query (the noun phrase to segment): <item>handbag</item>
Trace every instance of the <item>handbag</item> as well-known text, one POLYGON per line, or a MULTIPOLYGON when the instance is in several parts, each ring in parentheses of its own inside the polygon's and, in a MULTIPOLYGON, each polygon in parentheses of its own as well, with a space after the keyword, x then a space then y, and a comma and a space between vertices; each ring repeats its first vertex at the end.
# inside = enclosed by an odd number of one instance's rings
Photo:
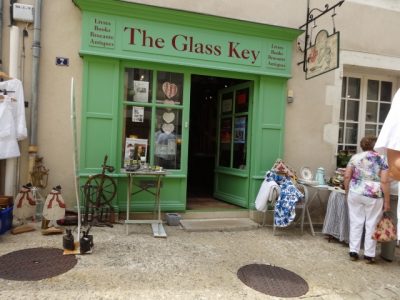
POLYGON ((395 226, 391 217, 385 214, 384 214, 382 218, 378 223, 374 232, 372 235, 372 239, 376 240, 378 242, 389 242, 397 239, 396 226, 395 226))

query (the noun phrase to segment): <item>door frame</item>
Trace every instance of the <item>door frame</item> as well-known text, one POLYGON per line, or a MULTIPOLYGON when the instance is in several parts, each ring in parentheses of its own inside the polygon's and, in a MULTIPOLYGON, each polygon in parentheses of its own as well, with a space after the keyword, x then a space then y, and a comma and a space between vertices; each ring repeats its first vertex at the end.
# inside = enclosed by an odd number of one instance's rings
POLYGON ((218 112, 217 135, 216 163, 214 179, 214 197, 245 208, 249 208, 249 198, 251 155, 250 151, 252 126, 252 113, 254 98, 254 80, 249 80, 246 82, 242 83, 220 90, 218 94, 218 112), (224 118, 222 110, 222 96, 232 92, 232 100, 231 104, 232 114, 227 114, 226 118, 231 119, 230 125, 231 133, 229 167, 219 165, 220 159, 221 135, 221 122, 224 118), (245 169, 235 168, 233 166, 234 154, 234 146, 235 120, 246 115, 247 121, 245 134, 246 144, 245 148, 246 154, 245 169), (248 103, 247 112, 236 112, 235 107, 237 91, 243 90, 248 88, 248 103))

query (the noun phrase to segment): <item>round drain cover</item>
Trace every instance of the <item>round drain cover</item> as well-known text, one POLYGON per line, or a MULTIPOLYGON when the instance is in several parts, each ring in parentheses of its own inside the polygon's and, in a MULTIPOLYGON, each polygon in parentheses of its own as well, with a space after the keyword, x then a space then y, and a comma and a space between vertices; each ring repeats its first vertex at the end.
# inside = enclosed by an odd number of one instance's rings
POLYGON ((309 289, 307 282, 302 278, 296 274, 288 270, 275 266, 260 264, 249 264, 240 268, 237 273, 238 278, 246 285, 262 293, 273 296, 280 297, 298 297, 306 294, 309 289))
POLYGON ((66 272, 76 266, 77 260, 74 255, 63 255, 63 250, 55 248, 31 248, 12 252, 1 256, 0 257, 0 278, 19 281, 35 281, 56 276, 66 272))

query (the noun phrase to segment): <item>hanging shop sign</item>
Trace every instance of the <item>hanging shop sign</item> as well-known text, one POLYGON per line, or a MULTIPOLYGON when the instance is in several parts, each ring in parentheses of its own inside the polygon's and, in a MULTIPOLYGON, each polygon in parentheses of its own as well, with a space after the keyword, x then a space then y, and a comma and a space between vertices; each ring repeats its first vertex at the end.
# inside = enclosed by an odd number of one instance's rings
POLYGON ((306 79, 309 79, 330 71, 339 67, 339 31, 329 36, 327 30, 321 30, 316 36, 315 43, 311 47, 307 49, 307 62, 306 79))
POLYGON ((340 36, 338 31, 336 31, 335 21, 334 19, 337 14, 335 9, 342 5, 345 0, 338 1, 335 5, 331 6, 325 4, 325 9, 310 8, 310 0, 307 0, 307 6, 306 23, 299 27, 300 29, 305 28, 304 37, 304 45, 303 49, 299 40, 298 44, 298 49, 304 53, 304 60, 298 63, 298 65, 302 65, 306 79, 309 79, 333 70, 339 67, 339 44, 340 36), (327 30, 321 30, 317 33, 314 44, 312 44, 312 34, 314 29, 318 26, 316 22, 319 18, 327 14, 328 12, 332 12, 331 16, 333 29, 333 32, 330 36, 327 30), (317 16, 313 14, 318 13, 317 16))

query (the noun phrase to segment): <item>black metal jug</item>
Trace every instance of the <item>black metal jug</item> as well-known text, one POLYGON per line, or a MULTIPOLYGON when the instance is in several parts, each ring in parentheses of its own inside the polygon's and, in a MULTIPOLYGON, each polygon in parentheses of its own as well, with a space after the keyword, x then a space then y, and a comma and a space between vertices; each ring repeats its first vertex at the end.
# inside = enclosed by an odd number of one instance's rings
POLYGON ((71 229, 66 229, 66 233, 63 237, 63 248, 67 250, 73 250, 75 249, 74 238, 72 234, 72 233, 71 229))
POLYGON ((88 252, 91 251, 94 245, 93 240, 93 235, 89 235, 89 232, 90 228, 86 231, 82 231, 83 235, 80 239, 80 253, 83 254, 88 252))

